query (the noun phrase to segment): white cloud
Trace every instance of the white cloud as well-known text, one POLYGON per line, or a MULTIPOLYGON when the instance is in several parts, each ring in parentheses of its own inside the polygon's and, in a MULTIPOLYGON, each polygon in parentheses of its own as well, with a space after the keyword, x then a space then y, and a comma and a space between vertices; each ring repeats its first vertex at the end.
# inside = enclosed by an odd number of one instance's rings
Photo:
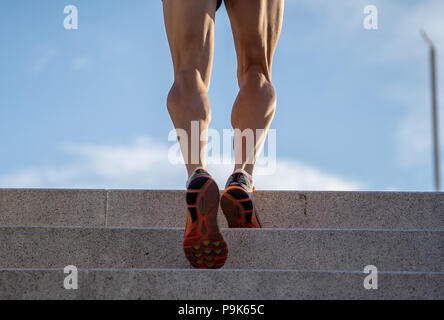
POLYGON ((78 70, 82 69, 86 67, 90 64, 90 59, 88 56, 82 55, 77 57, 72 60, 72 67, 74 70, 78 70))
MULTIPOLYGON (((184 189, 186 179, 186 172, 183 165, 172 165, 168 160, 168 145, 157 142, 147 137, 139 137, 128 144, 116 145, 68 145, 63 149, 71 158, 69 163, 56 167, 26 168, 4 176, 0 176, 0 187, 40 187, 63 188, 120 188, 167 189, 184 189)), ((363 189, 360 184, 300 163, 292 160, 278 160, 277 170, 273 175, 263 176, 259 175, 255 178, 257 189, 342 190, 354 190, 363 189)), ((225 182, 232 169, 231 165, 210 165, 208 168, 222 189, 225 182)))
POLYGON ((318 169, 305 164, 300 163, 296 161, 286 159, 278 161, 276 173, 270 176, 258 176, 255 183, 258 189, 281 190, 336 190, 340 191, 351 190, 362 190, 363 186, 355 181, 352 181, 318 169))
POLYGON ((51 63, 55 58, 57 54, 56 50, 53 48, 46 48, 42 49, 38 49, 41 50, 32 67, 32 72, 36 75, 40 74, 41 73, 46 70, 51 63))

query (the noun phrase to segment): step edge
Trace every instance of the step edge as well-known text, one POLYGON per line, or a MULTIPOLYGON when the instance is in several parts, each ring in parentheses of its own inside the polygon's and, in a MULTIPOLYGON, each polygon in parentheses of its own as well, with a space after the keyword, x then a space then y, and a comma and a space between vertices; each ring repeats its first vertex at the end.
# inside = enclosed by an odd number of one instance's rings
MULTIPOLYGON (((236 272, 240 273, 251 272, 258 273, 256 272, 271 273, 319 273, 323 274, 327 273, 332 274, 364 274, 363 270, 326 270, 294 269, 224 269, 224 268, 215 270, 209 269, 164 268, 76 268, 80 272, 192 272, 197 273, 204 272, 215 273, 236 272)), ((385 270, 378 270, 378 274, 395 275, 444 275, 444 271, 407 271, 385 270)), ((35 272, 63 272, 65 268, 0 268, 0 272, 24 272, 28 271, 35 272)))
MULTIPOLYGON (((387 228, 259 228, 220 228, 221 231, 226 232, 280 232, 284 231, 291 232, 390 232, 397 233, 401 232, 422 233, 444 233, 444 229, 428 229, 408 228, 404 229, 394 228, 393 229, 387 228)), ((0 230, 5 229, 51 229, 60 230, 58 229, 75 230, 77 229, 82 230, 143 230, 149 231, 153 230, 158 231, 185 231, 185 227, 169 227, 149 226, 145 227, 139 226, 88 226, 82 226, 72 225, 65 226, 43 225, 30 226, 26 225, 9 225, 1 226, 0 224, 0 230)))

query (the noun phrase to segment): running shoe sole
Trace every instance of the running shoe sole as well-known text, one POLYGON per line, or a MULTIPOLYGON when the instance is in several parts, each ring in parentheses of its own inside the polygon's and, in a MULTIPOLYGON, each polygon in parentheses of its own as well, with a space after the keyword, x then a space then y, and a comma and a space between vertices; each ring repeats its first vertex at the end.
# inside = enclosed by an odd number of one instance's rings
POLYGON ((228 255, 228 249, 225 241, 218 227, 217 220, 217 216, 220 198, 219 189, 214 180, 209 176, 204 175, 194 178, 188 187, 186 195, 187 209, 189 216, 183 244, 185 255, 193 267, 214 269, 221 268, 226 262, 228 255))
POLYGON ((230 186, 224 190, 221 199, 221 207, 224 214, 228 222, 229 228, 261 228, 261 225, 257 216, 254 209, 253 201, 249 193, 243 188, 239 186, 230 186))

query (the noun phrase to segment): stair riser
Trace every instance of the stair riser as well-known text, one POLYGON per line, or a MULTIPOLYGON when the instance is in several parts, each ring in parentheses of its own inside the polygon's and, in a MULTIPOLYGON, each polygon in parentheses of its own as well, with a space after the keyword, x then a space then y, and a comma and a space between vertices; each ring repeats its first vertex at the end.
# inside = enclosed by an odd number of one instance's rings
MULTIPOLYGON (((444 193, 405 193, 383 192, 307 192, 285 191, 257 191, 256 196, 256 204, 264 227, 295 228, 379 228, 444 229, 444 193)), ((55 190, 33 189, 0 189, 0 225, 8 225, 45 226, 52 225, 67 226, 71 225, 110 226, 144 226, 183 227, 185 223, 185 191, 128 190, 124 191, 114 190, 55 190)), ((221 226, 227 225, 221 214, 219 221, 221 226)))
POLYGON ((149 271, 143 270, 121 271, 79 271, 79 286, 77 290, 67 290, 62 287, 65 275, 62 270, 44 271, 0 271, 0 299, 230 299, 234 300, 257 299, 444 299, 444 290, 442 284, 444 280, 444 274, 378 274, 378 290, 366 290, 363 285, 365 274, 355 273, 274 272, 258 271, 171 271, 149 271))
MULTIPOLYGON (((229 258, 224 268, 247 269, 350 270, 362 270, 367 265, 375 265, 381 270, 394 271, 444 271, 444 232, 420 232, 325 230, 222 229, 229 248, 229 258)), ((35 228, 0 228, 0 268, 62 268, 68 265, 74 265, 80 268, 190 268, 182 250, 183 229, 134 229, 112 228, 35 228)))

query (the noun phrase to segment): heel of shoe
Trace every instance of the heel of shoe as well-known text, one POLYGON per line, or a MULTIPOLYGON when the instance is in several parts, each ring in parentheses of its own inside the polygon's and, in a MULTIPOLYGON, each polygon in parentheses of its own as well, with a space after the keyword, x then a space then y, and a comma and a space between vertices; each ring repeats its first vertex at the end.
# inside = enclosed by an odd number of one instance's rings
POLYGON ((257 215, 257 213, 254 207, 253 201, 250 195, 247 191, 240 187, 236 186, 232 186, 225 189, 223 193, 221 199, 221 207, 224 214, 228 222, 229 228, 261 228, 261 224, 257 215))
POLYGON ((219 189, 215 181, 210 176, 202 176, 192 180, 188 187, 186 196, 187 208, 191 218, 188 221, 183 244, 185 254, 191 265, 196 268, 219 268, 224 265, 228 255, 228 248, 218 227, 217 222, 217 215, 220 198, 219 189))

